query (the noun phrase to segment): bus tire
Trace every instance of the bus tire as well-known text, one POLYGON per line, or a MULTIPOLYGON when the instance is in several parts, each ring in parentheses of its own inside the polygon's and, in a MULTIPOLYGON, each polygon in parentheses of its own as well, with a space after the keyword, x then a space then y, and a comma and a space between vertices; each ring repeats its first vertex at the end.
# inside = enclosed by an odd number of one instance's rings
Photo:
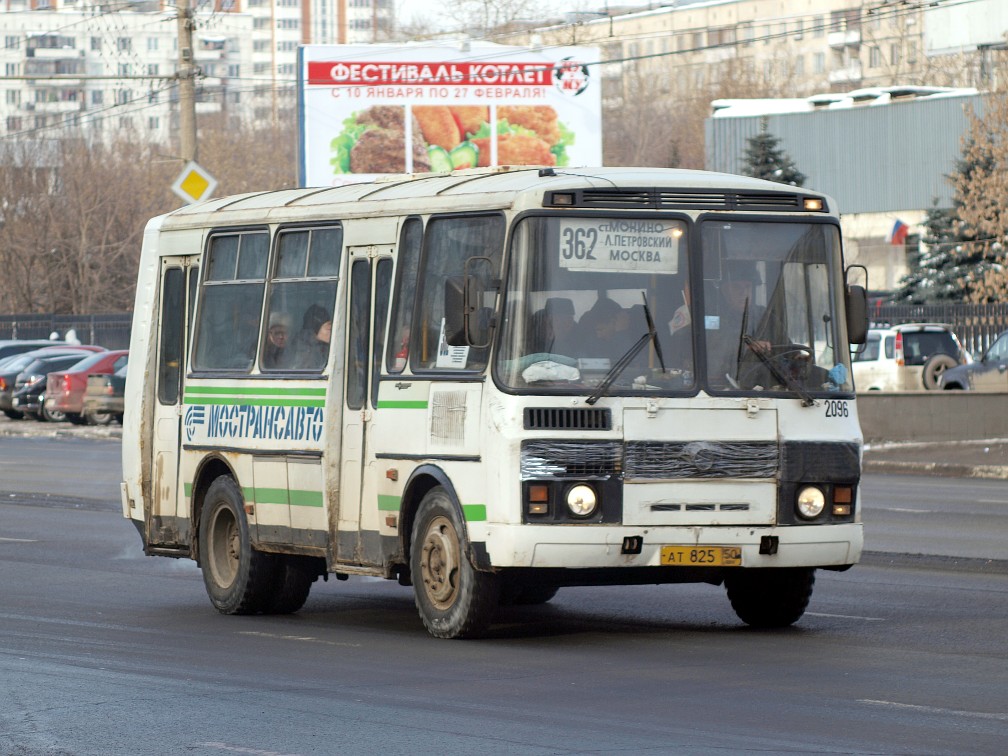
POLYGON ((463 534, 464 530, 459 512, 443 487, 435 487, 425 495, 419 506, 412 533, 410 559, 416 606, 426 628, 434 637, 450 639, 480 637, 492 620, 498 603, 499 585, 496 575, 476 570, 467 558, 463 534))
POLYGON ((559 587, 547 585, 523 585, 519 583, 503 583, 500 590, 500 606, 530 606, 548 603, 558 593, 559 587))
POLYGON ((263 608, 264 613, 273 614, 291 614, 302 608, 308 597, 315 576, 304 568, 300 559, 296 557, 277 555, 273 557, 274 583, 273 589, 266 598, 263 608))
POLYGON ((815 568, 756 568, 752 569, 742 569, 730 574, 725 580, 728 597, 737 616, 748 625, 758 628, 777 628, 786 627, 796 622, 804 613, 812 593, 815 579, 815 568))
POLYGON ((252 549, 241 491, 232 477, 223 475, 216 478, 207 490, 200 518, 199 555, 206 590, 215 608, 223 614, 254 614, 261 611, 275 584, 274 570, 271 556, 252 549))

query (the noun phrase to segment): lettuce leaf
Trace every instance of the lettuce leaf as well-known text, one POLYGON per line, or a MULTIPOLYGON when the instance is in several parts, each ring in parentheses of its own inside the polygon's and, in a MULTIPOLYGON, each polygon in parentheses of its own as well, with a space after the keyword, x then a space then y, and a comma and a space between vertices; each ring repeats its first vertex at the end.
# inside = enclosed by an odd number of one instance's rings
POLYGON ((550 151, 556 156, 556 164, 559 168, 569 165, 569 157, 566 152, 566 148, 574 144, 575 138, 575 134, 562 123, 558 121, 558 126, 560 133, 560 138, 558 142, 550 147, 550 151))
POLYGON ((350 174, 350 151, 363 133, 378 126, 369 123, 361 124, 357 122, 358 112, 355 112, 343 121, 343 131, 331 141, 331 150, 333 154, 329 162, 333 166, 334 174, 350 174))

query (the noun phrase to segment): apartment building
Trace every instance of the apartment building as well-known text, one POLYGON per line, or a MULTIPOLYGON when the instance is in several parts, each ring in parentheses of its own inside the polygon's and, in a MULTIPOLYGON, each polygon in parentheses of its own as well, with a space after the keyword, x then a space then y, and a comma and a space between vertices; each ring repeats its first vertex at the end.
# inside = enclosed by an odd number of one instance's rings
MULTIPOLYGON (((0 70, 4 74, 0 87, 0 137, 58 137, 62 129, 85 129, 108 135, 123 132, 161 141, 178 130, 178 29, 176 4, 161 0, 129 0, 114 2, 91 0, 4 0, 0 8, 0 70)), ((197 114, 226 113, 260 121, 273 118, 294 105, 298 46, 303 43, 344 41, 372 42, 386 34, 394 20, 393 0, 217 0, 211 3, 192 1, 194 25, 192 58, 200 73, 197 79, 197 114)))
POLYGON ((509 33, 494 41, 527 45, 590 44, 601 46, 607 106, 617 107, 644 92, 651 98, 734 97, 797 97, 893 84, 986 87, 990 72, 982 50, 951 47, 939 51, 936 41, 943 25, 933 23, 930 35, 927 23, 941 14, 969 14, 969 8, 944 7, 945 2, 915 2, 867 0, 681 0, 667 7, 609 16, 606 12, 570 14, 571 21, 509 33))

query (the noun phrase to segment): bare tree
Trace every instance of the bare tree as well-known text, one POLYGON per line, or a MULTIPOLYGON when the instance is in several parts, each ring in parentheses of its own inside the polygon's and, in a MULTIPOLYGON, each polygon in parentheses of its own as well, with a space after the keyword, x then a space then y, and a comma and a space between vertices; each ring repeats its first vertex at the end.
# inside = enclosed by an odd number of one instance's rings
POLYGON ((45 214, 49 196, 53 187, 57 156, 54 143, 25 141, 5 149, 0 164, 0 259, 4 274, 0 279, 0 308, 7 312, 33 312, 42 304, 48 252, 52 247, 48 225, 38 223, 39 218, 45 214))
POLYGON ((983 116, 969 110, 969 128, 964 141, 963 162, 971 166, 971 170, 959 172, 952 177, 960 201, 959 216, 960 222, 975 232, 974 253, 981 251, 983 263, 969 288, 971 298, 978 302, 998 302, 1008 300, 1008 91, 1001 91, 987 96, 983 116))
POLYGON ((297 183, 297 119, 293 110, 281 112, 276 124, 250 124, 223 116, 203 119, 200 123, 200 163, 220 182, 216 191, 218 196, 254 191, 262 191, 295 187, 297 183))
MULTIPOLYGON (((104 142, 86 142, 78 137, 35 144, 28 143, 0 152, 0 265, 5 274, 0 277, 0 311, 84 314, 128 310, 132 307, 143 228, 150 217, 178 208, 181 202, 169 189, 180 168, 177 161, 161 158, 154 147, 124 136, 104 142)), ((201 164, 219 180, 218 195, 294 187, 297 180, 295 119, 288 113, 281 127, 243 127, 240 123, 222 118, 202 121, 200 134, 201 164)))

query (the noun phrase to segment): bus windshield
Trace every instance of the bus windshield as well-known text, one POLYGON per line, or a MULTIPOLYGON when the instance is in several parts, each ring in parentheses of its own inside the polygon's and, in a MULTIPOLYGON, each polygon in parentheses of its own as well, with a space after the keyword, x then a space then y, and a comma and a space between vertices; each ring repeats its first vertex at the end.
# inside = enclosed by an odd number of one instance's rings
POLYGON ((694 393, 699 386, 712 393, 769 392, 808 399, 817 395, 851 390, 848 352, 835 346, 846 343, 841 304, 831 292, 840 263, 839 233, 829 224, 708 220, 695 227, 679 219, 533 216, 522 219, 514 230, 496 371, 503 386, 520 391, 596 394, 671 393, 694 393), (691 293, 690 235, 699 233, 699 280, 703 280, 703 292, 691 293))

